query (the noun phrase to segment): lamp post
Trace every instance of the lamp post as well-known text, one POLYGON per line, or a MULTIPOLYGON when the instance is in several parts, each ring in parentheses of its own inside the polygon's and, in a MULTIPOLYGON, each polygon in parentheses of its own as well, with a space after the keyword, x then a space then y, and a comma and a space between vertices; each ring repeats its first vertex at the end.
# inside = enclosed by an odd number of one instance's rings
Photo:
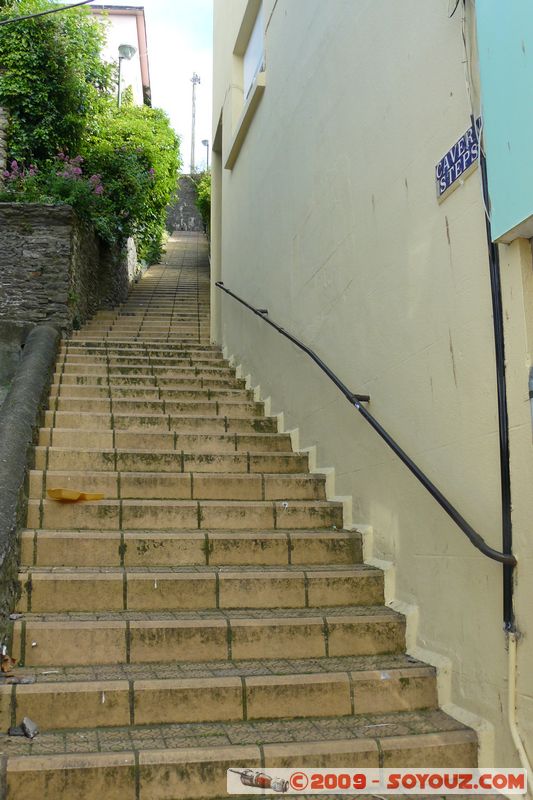
POLYGON ((190 166, 191 174, 195 174, 195 135, 196 113, 196 86, 200 84, 201 80, 197 73, 194 72, 191 79, 192 87, 192 125, 191 148, 191 161, 190 166))
POLYGON ((136 48, 127 44, 123 44, 118 47, 119 59, 118 82, 117 104, 119 108, 121 105, 121 98, 122 62, 124 60, 131 60, 136 52, 136 48))
POLYGON ((209 171, 209 140, 205 139, 201 141, 203 142, 202 143, 206 148, 206 161, 207 167, 206 165, 206 170, 209 171))

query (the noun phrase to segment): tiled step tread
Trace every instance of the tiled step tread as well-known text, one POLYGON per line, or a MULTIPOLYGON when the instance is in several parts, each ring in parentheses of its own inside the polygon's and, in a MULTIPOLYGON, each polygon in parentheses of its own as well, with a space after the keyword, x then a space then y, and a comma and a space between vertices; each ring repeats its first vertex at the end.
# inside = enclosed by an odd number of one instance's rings
POLYGON ((258 661, 255 670, 241 669, 237 661, 231 673, 201 676, 196 672, 176 677, 153 678, 147 670, 143 673, 139 670, 127 680, 109 679, 40 681, 39 672, 32 674, 25 670, 25 679, 36 681, 30 684, 0 687, 0 730, 5 730, 18 718, 24 716, 40 720, 40 731, 64 729, 166 723, 233 721, 267 719, 345 716, 372 712, 379 713, 436 708, 436 687, 435 670, 425 665, 352 670, 336 667, 330 670, 313 668, 311 662, 307 671, 266 671, 258 661))
MULTIPOLYGON (((389 751, 389 766, 398 765, 398 761, 394 761, 394 751, 398 750, 398 741, 391 742, 395 748, 387 748, 387 740, 403 737, 416 737, 418 748, 423 748, 427 735, 438 734, 442 744, 451 743, 462 746, 464 759, 461 766, 472 765, 477 742, 475 733, 440 710, 422 711, 379 715, 359 715, 336 718, 311 718, 304 720, 289 720, 227 723, 202 723, 147 726, 143 728, 78 729, 70 732, 44 732, 31 743, 22 738, 10 739, 6 746, 9 756, 28 755, 34 756, 64 753, 129 752, 142 749, 161 750, 174 747, 195 748, 234 747, 260 742, 271 744, 293 744, 296 749, 301 743, 353 740, 366 741, 376 755, 376 766, 378 766, 376 740, 380 741, 385 756, 389 751)), ((435 762, 426 766, 439 766, 435 762)), ((437 744, 429 740, 427 744, 437 744)))
MULTIPOLYGON (((268 771, 277 767, 325 766, 348 767, 385 767, 412 766, 451 767, 460 762, 465 766, 474 766, 476 748, 471 732, 462 729, 433 733, 413 733, 403 736, 388 736, 384 730, 379 739, 357 736, 342 739, 323 735, 323 731, 314 728, 315 740, 295 742, 295 727, 287 731, 288 741, 276 739, 275 732, 266 733, 266 743, 261 750, 257 744, 217 746, 219 728, 203 727, 204 735, 197 731, 196 747, 183 746, 190 740, 172 725, 152 736, 152 728, 146 729, 146 737, 128 738, 126 748, 121 751, 121 733, 112 731, 91 741, 92 752, 87 753, 87 735, 79 733, 79 743, 69 739, 70 752, 64 753, 66 745, 54 747, 54 743, 61 740, 62 734, 50 735, 47 752, 26 757, 13 755, 3 767, 0 779, 8 788, 9 800, 32 800, 48 796, 57 798, 67 784, 70 797, 81 797, 85 800, 99 800, 104 797, 114 800, 167 800, 172 796, 184 800, 196 800, 200 797, 216 800, 225 799, 227 768, 247 766, 268 771), (28 782, 32 787, 32 796, 28 792, 28 782)), ((243 728, 247 741, 258 742, 265 737, 266 725, 243 728)), ((30 750, 26 742, 18 740, 19 753, 30 750)), ((227 742, 232 736, 226 731, 222 741, 227 742)), ((359 796, 369 800, 368 794, 359 796)))
MULTIPOLYGON (((154 622, 208 620, 258 620, 299 619, 304 620, 309 618, 324 619, 328 617, 381 618, 405 624, 404 617, 389 607, 380 605, 376 606, 348 606, 293 609, 253 609, 247 608, 232 610, 210 610, 177 612, 173 611, 155 613, 134 611, 102 612, 95 614, 82 612, 47 614, 30 613, 24 614, 22 622, 41 623, 57 626, 66 623, 85 624, 83 623, 115 622, 122 623, 127 621, 154 622)), ((16 626, 20 626, 21 621, 17 621, 16 626)))
POLYGON ((394 670, 402 671, 426 669, 434 672, 434 668, 404 653, 369 656, 343 656, 335 658, 305 659, 288 660, 284 659, 236 660, 197 662, 180 662, 153 664, 118 664, 114 665, 60 666, 53 668, 16 668, 16 675, 21 678, 35 679, 39 685, 72 682, 151 680, 199 678, 234 677, 331 673, 336 672, 377 672, 384 673, 394 670))
POLYGON ((306 567, 292 564, 283 567, 268 565, 261 566, 260 570, 256 567, 249 565, 239 565, 238 569, 232 566, 218 565, 194 566, 179 566, 167 567, 153 566, 149 567, 135 566, 118 569, 114 567, 99 566, 95 567, 82 566, 78 567, 58 567, 36 566, 18 573, 26 577, 30 575, 54 577, 66 579, 70 577, 81 579, 99 575, 118 578, 129 574, 142 575, 146 573, 150 575, 165 575, 192 576, 199 577, 217 574, 241 574, 259 578, 263 575, 286 573, 290 575, 306 575, 310 578, 329 573, 342 577, 344 575, 383 576, 382 570, 367 564, 314 565, 306 567))

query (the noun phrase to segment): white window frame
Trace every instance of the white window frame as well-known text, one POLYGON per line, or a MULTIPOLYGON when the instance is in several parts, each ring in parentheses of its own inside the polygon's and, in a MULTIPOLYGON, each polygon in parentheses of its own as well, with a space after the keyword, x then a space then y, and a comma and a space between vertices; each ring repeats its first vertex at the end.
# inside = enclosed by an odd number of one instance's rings
POLYGON ((261 2, 243 57, 243 86, 244 102, 248 99, 251 90, 258 73, 264 70, 264 26, 263 3, 261 2))

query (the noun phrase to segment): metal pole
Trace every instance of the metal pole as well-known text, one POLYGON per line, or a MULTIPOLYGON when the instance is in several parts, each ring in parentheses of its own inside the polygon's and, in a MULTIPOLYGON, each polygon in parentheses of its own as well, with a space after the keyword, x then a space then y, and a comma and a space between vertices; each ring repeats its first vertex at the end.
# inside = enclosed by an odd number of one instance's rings
POLYGON ((206 148, 206 154, 207 152, 206 159, 206 171, 209 172, 209 140, 205 139, 201 141, 203 142, 202 143, 206 148))
MULTIPOLYGON (((486 232, 489 260, 489 269, 491 288, 495 350, 497 396, 498 406, 498 420, 500 452, 501 498, 502 530, 502 550, 506 553, 512 553, 513 540, 509 430, 506 373, 504 315, 502 299, 500 265, 498 244, 493 243, 490 217, 485 213, 486 232)), ((504 627, 507 632, 515 632, 513 597, 514 590, 513 581, 513 565, 506 564, 503 571, 503 605, 504 627)), ((482 189, 485 207, 490 210, 490 196, 488 184, 487 167, 485 154, 480 150, 480 165, 482 180, 482 189)))
POLYGON ((193 73, 191 80, 192 84, 192 125, 191 148, 191 162, 190 166, 191 174, 194 174, 195 170, 195 133, 196 111, 196 87, 201 81, 197 73, 193 73))
POLYGON ((118 86, 117 101, 117 105, 120 109, 121 103, 121 81, 122 61, 122 57, 119 57, 118 62, 119 60, 118 73, 118 86))

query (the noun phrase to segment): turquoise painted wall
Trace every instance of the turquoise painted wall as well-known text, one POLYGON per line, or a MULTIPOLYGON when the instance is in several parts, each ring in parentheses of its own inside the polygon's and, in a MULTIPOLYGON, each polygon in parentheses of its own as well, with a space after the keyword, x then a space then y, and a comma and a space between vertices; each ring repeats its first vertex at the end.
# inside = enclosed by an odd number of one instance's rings
POLYGON ((533 0, 476 0, 477 34, 478 40, 485 150, 487 158, 487 169, 492 209, 492 228, 495 241, 513 228, 533 216, 533 0))

